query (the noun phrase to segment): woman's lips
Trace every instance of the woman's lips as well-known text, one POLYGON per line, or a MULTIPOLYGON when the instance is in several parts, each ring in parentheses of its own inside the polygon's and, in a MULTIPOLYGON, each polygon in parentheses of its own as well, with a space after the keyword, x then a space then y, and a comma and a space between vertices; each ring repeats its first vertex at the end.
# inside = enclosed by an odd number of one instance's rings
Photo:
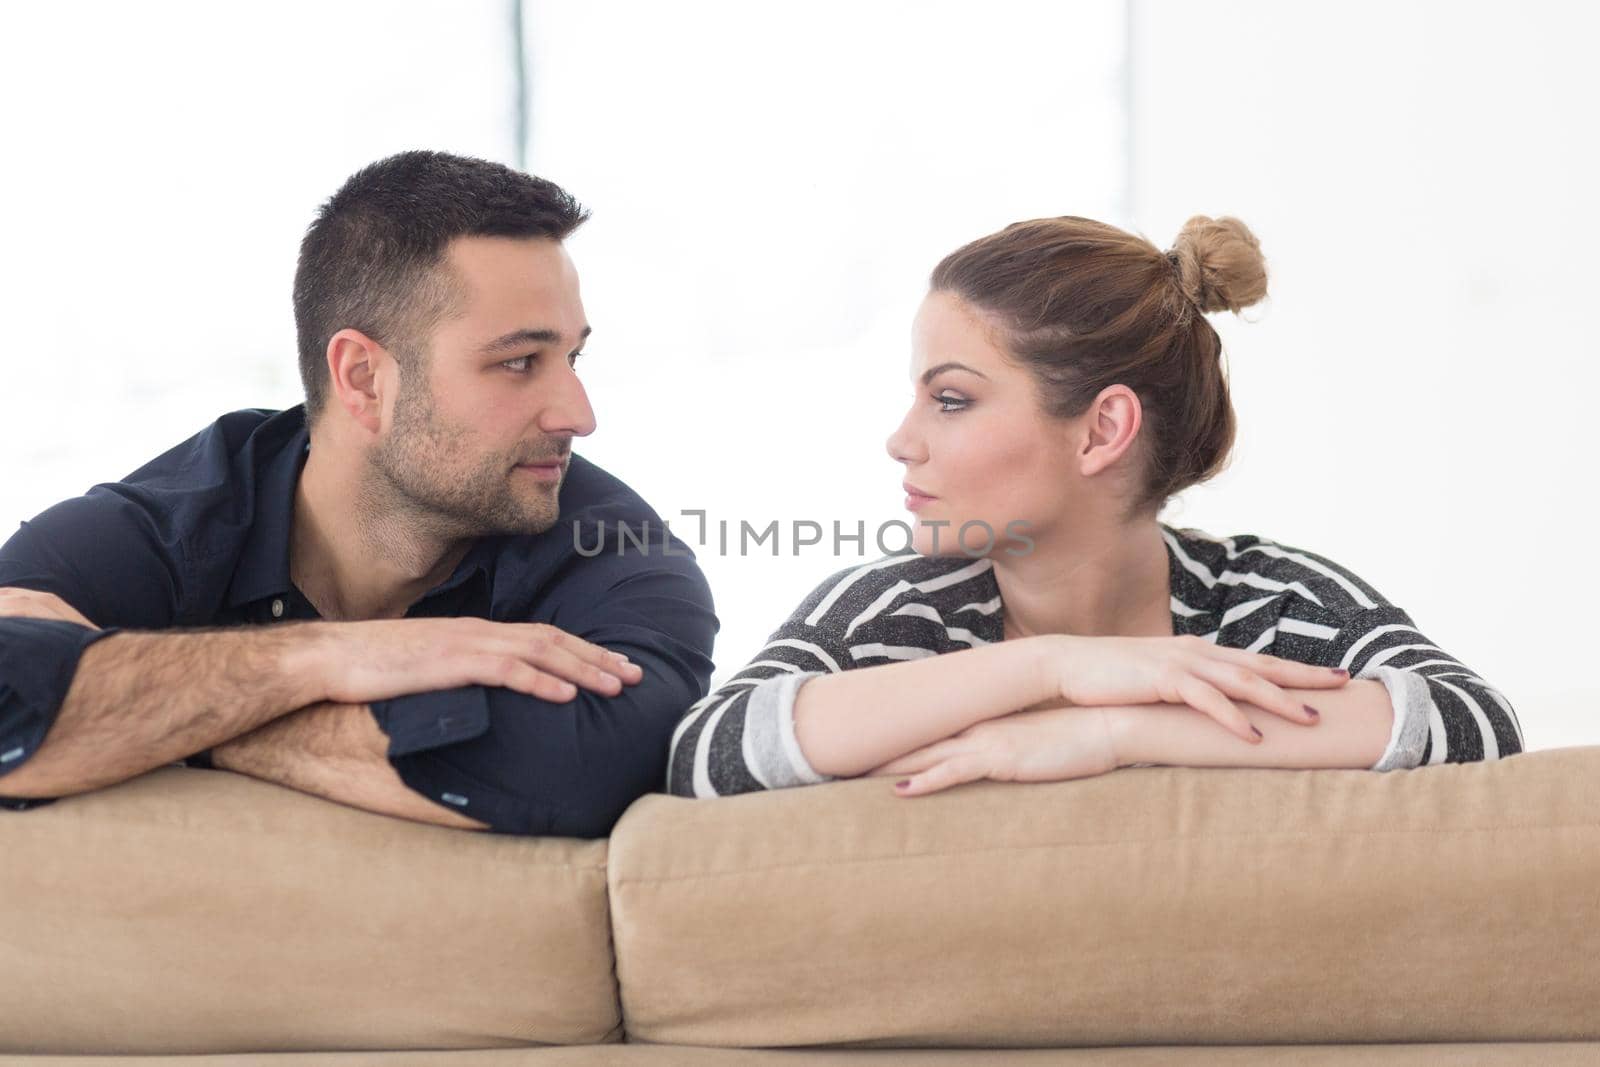
POLYGON ((923 492, 910 484, 906 483, 902 485, 906 492, 905 506, 908 510, 917 511, 936 498, 923 492))

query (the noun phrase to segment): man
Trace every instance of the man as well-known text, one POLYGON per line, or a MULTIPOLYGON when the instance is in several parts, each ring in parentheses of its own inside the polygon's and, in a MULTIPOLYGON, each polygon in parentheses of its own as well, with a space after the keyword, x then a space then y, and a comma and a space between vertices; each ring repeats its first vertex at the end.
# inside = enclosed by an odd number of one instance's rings
POLYGON ((302 243, 293 296, 306 404, 283 412, 236 411, 127 477, 47 510, 0 547, 0 793, 13 809, 104 786, 179 760, 249 775, 372 811, 445 826, 513 833, 603 837, 632 800, 662 785, 670 735, 681 713, 707 691, 716 621, 704 575, 652 510, 620 481, 570 451, 596 424, 575 366, 588 333, 574 266, 562 243, 588 214, 558 186, 483 160, 409 151, 361 169, 323 207, 302 243))

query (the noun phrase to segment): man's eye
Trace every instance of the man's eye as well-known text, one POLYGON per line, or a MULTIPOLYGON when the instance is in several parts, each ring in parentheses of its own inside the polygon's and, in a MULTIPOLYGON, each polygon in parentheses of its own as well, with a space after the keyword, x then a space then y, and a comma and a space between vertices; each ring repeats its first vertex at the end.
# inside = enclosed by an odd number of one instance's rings
POLYGON ((952 412, 961 410, 967 406, 968 402, 966 398, 945 394, 939 394, 933 398, 940 406, 940 412, 952 412))
POLYGON ((532 356, 523 356, 515 359, 502 362, 500 365, 505 368, 514 372, 523 372, 528 369, 532 359, 532 356))

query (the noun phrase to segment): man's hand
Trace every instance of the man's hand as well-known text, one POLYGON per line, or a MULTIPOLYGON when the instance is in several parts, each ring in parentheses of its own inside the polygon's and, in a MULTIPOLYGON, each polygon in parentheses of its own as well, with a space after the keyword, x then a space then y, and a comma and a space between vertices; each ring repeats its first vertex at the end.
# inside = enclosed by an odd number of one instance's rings
POLYGON ((64 600, 54 594, 13 587, 0 587, 0 616, 32 618, 67 622, 93 629, 99 629, 64 600))
POLYGON ((369 811, 447 827, 483 830, 487 825, 426 798, 405 784, 386 758, 388 740, 365 707, 321 704, 296 711, 216 746, 212 751, 213 767, 254 777, 369 811))
POLYGON ((412 694, 471 685, 508 688, 549 701, 564 702, 575 698, 578 686, 609 697, 642 680, 643 670, 623 656, 545 624, 502 623, 473 618, 415 619, 316 624, 327 631, 319 658, 320 691, 311 699, 346 704, 362 704, 412 694))
POLYGON ((1099 775, 1118 768, 1119 762, 1105 707, 1058 706, 1022 711, 976 724, 952 737, 917 750, 870 771, 869 775, 909 775, 908 785, 895 787, 898 796, 918 796, 979 779, 1027 782, 1059 781, 1099 775))

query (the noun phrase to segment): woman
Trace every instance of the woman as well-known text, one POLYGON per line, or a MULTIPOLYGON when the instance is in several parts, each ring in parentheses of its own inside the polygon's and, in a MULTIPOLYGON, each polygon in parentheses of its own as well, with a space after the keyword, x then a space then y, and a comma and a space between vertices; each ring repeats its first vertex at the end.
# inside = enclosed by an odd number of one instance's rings
POLYGON ((913 329, 913 404, 887 447, 906 468, 906 506, 916 515, 913 549, 837 573, 816 589, 744 669, 690 709, 674 734, 667 786, 676 795, 718 795, 870 774, 895 774, 900 795, 917 796, 978 778, 1036 781, 1072 779, 1131 765, 1397 768, 1503 757, 1523 750, 1519 724, 1506 699, 1418 631, 1410 618, 1354 574, 1322 556, 1254 536, 1217 537, 1157 521, 1166 500, 1223 467, 1236 430, 1216 333, 1204 314, 1250 306, 1266 296, 1266 268, 1254 235, 1236 219, 1191 218, 1169 252, 1106 224, 1066 216, 1018 223, 955 251, 937 266, 913 329))

